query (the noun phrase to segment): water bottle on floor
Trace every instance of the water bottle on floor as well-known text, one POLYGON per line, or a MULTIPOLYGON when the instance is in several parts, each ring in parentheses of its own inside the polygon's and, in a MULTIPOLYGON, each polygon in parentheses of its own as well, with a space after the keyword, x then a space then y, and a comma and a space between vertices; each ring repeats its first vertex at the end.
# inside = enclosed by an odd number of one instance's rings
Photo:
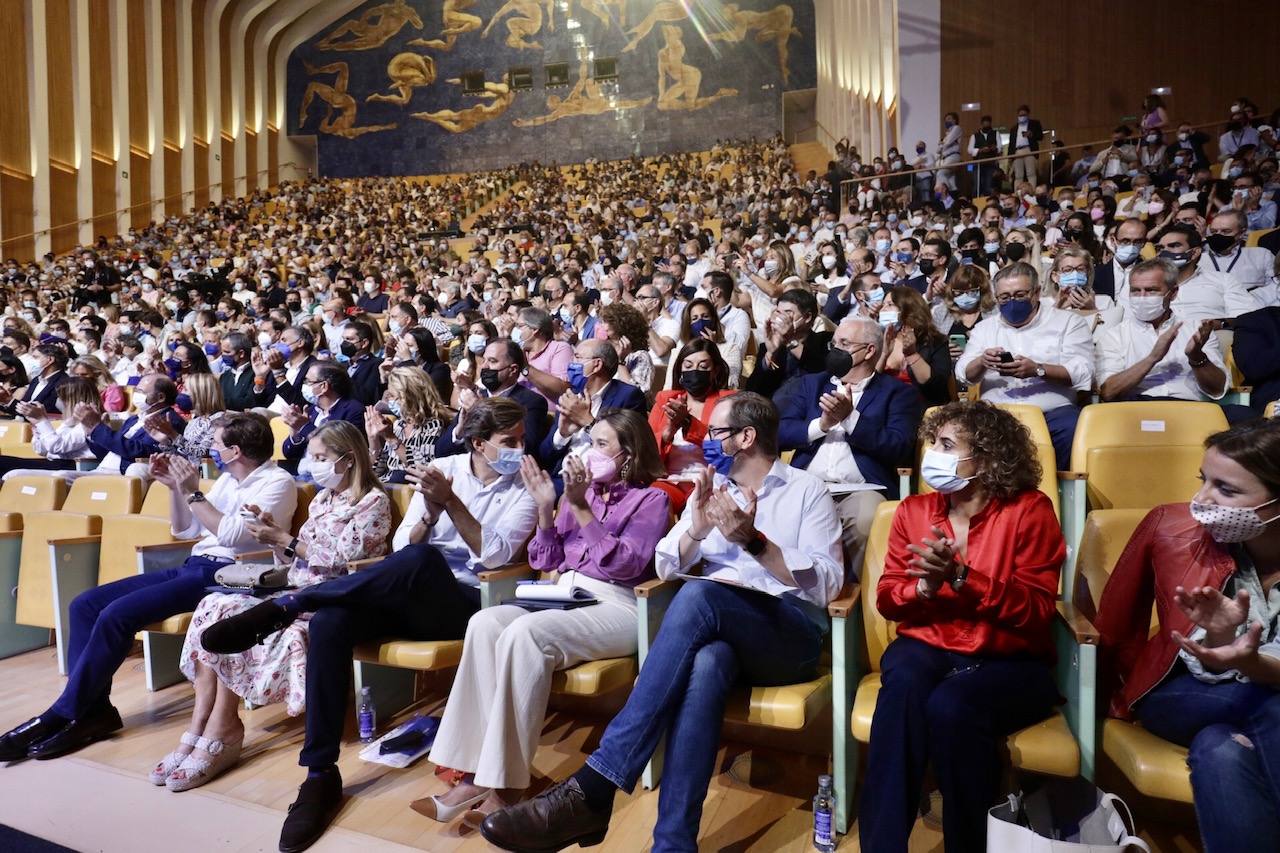
POLYGON ((819 778, 819 790, 813 801, 814 828, 813 833, 813 847, 823 853, 833 853, 836 846, 833 828, 833 820, 836 803, 836 796, 832 790, 832 776, 823 774, 819 778))
POLYGON ((360 741, 368 743, 374 739, 376 728, 376 712, 371 693, 371 687, 365 685, 361 690, 360 700, 358 706, 358 725, 360 741))

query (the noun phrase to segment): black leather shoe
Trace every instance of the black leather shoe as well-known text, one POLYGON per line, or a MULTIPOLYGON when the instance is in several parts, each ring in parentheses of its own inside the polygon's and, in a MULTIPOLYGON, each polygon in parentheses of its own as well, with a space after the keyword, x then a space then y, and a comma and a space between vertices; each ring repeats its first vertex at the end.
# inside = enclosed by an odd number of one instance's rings
POLYGON ((100 710, 83 718, 71 721, 55 734, 29 747, 27 757, 41 760, 56 758, 76 751, 105 738, 124 727, 117 709, 108 704, 100 710))
POLYGON ((488 842, 504 850, 526 853, 553 853, 574 844, 586 847, 599 844, 604 840, 612 811, 595 811, 588 806, 583 792, 576 779, 571 777, 549 789, 535 798, 490 814, 481 825, 481 833, 488 842))
POLYGON ((65 728, 68 723, 66 719, 52 715, 44 715, 35 717, 6 733, 0 737, 0 761, 14 761, 26 759, 31 746, 44 740, 65 728))
POLYGON ((294 803, 290 805, 280 836, 279 849, 282 853, 298 853, 312 846, 325 832, 341 808, 343 800, 341 775, 335 768, 320 776, 306 779, 300 787, 298 795, 294 803))
POLYGON ((246 611, 213 624, 202 633, 200 640, 204 649, 215 654, 231 654, 243 652, 260 643, 266 638, 291 624, 295 618, 274 602, 264 601, 246 611))

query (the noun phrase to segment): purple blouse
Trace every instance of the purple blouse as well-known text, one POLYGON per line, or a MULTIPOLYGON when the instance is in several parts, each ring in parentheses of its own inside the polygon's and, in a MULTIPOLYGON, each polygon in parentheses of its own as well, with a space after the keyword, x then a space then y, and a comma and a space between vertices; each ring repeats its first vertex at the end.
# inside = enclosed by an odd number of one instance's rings
POLYGON ((581 529, 572 510, 562 503, 553 528, 538 528, 528 547, 530 567, 541 571, 574 570, 601 581, 631 587, 654 577, 653 559, 657 544, 668 529, 669 504, 667 495, 660 489, 617 483, 610 490, 611 502, 607 504, 594 488, 588 491, 587 504, 597 519, 581 529))

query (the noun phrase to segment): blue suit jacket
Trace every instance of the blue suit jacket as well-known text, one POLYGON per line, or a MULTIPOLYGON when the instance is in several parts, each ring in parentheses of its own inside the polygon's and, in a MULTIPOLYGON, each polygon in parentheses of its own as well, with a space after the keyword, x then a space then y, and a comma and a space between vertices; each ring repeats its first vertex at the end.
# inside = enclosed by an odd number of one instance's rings
MULTIPOLYGON (((648 414, 648 405, 644 394, 635 386, 613 378, 602 392, 600 413, 611 409, 630 409, 644 415, 648 414)), ((568 449, 568 445, 562 448, 554 447, 554 436, 558 430, 560 417, 557 413, 551 429, 542 441, 539 456, 540 465, 550 471, 556 471, 568 449)))
POLYGON ((1280 307, 1268 307, 1243 314, 1236 318, 1233 324, 1234 332, 1232 354, 1244 377, 1246 384, 1252 385, 1251 405, 1259 414, 1263 413, 1268 403, 1280 398, 1280 307))
POLYGON ((352 396, 363 405, 374 405, 381 399, 382 391, 379 370, 381 359, 371 356, 358 361, 353 369, 349 363, 347 367, 353 386, 352 396))
POLYGON ((48 413, 60 414, 57 396, 58 387, 69 378, 67 372, 59 371, 50 378, 37 397, 34 393, 39 380, 31 382, 22 396, 24 402, 40 403, 48 413))
MULTIPOLYGON (((884 486, 885 499, 899 498, 897 467, 901 464, 909 464, 915 449, 916 434, 923 415, 923 404, 915 387, 883 374, 876 374, 868 384, 856 406, 859 418, 847 441, 855 461, 867 482, 884 486)), ((780 413, 779 444, 782 450, 795 450, 791 465, 807 470, 824 438, 811 442, 808 437, 809 424, 821 415, 818 398, 832 390, 830 372, 797 376, 780 390, 774 399, 780 413)))
POLYGON ((853 300, 845 302, 842 298, 851 285, 835 287, 830 290, 822 310, 822 314, 838 325, 852 310, 857 303, 853 300))
MULTIPOLYGON (((540 447, 547 427, 548 409, 546 400, 540 394, 517 384, 507 396, 524 406, 525 412, 525 444, 526 452, 537 457, 537 452, 540 447)), ((442 457, 469 451, 464 443, 454 441, 453 436, 460 422, 460 413, 441 434, 436 445, 436 456, 442 457)))
MULTIPOLYGON (((161 451, 161 445, 144 429, 131 436, 126 435, 139 419, 139 415, 131 415, 118 430, 112 431, 107 424, 101 422, 87 435, 87 442, 99 460, 108 453, 114 452, 121 458, 120 473, 123 474, 129 464, 161 451)), ((173 409, 168 409, 165 413, 170 423, 180 435, 187 424, 173 409)))
MULTIPOLYGON (((299 460, 305 455, 306 447, 310 435, 316 428, 315 419, 320 411, 314 406, 309 406, 309 422, 301 429, 296 437, 292 436, 286 438, 283 444, 283 454, 287 460, 299 460)), ((365 427, 365 408, 359 401, 348 398, 339 400, 332 408, 326 421, 339 420, 351 423, 363 434, 365 427)))

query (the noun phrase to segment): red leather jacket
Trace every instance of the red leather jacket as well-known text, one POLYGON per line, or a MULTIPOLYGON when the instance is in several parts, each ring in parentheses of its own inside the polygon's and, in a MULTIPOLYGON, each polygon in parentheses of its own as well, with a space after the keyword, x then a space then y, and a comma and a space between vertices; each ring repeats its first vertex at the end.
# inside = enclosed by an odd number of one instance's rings
MULTIPOLYGON (((1222 589, 1238 568, 1229 551, 1217 542, 1191 517, 1188 503, 1157 506, 1140 522, 1110 576, 1093 619, 1100 635, 1105 668, 1117 683, 1111 695, 1110 716, 1130 720, 1133 706, 1166 677, 1176 662, 1179 648, 1169 635, 1173 630, 1188 635, 1195 627, 1176 605, 1173 594, 1176 587, 1211 586, 1222 589), (1154 599, 1160 628, 1150 638, 1150 612, 1154 599)), ((1077 597, 1083 611, 1087 616, 1093 600, 1087 595, 1077 597)))
POLYGON ((1065 543, 1050 500, 1038 490, 1027 490, 1006 501, 994 498, 971 519, 965 561, 970 568, 966 583, 957 591, 944 584, 932 600, 917 596, 917 578, 907 575, 908 544, 919 544, 934 525, 953 537, 946 497, 938 492, 905 498, 895 512, 888 543, 884 570, 876 589, 877 610, 887 619, 898 622, 898 633, 953 652, 992 657, 1027 654, 1053 659, 1052 630, 1060 573, 1065 557, 1065 543))

